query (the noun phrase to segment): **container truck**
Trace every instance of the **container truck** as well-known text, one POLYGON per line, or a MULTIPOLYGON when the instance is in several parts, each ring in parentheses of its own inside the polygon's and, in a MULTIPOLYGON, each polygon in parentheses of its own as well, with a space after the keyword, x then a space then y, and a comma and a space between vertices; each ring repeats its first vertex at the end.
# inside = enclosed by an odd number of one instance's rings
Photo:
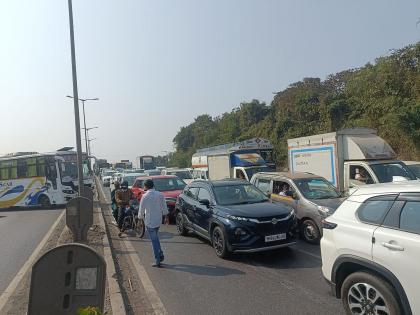
POLYGON ((245 150, 248 152, 257 153, 264 160, 266 165, 274 169, 276 168, 274 160, 273 146, 268 140, 261 138, 252 138, 241 142, 231 143, 200 149, 192 156, 192 167, 195 169, 207 169, 208 165, 208 156, 216 152, 241 152, 245 150))
POLYGON ((252 177, 252 175, 258 172, 268 172, 273 170, 268 166, 267 166, 263 158, 257 153, 248 150, 231 152, 224 150, 220 150, 212 153, 207 156, 209 180, 217 180, 231 178, 235 178, 244 179, 249 181, 252 177))
POLYGON ((143 155, 145 156, 138 156, 136 159, 137 164, 136 162, 138 168, 146 170, 151 170, 155 169, 155 159, 153 156, 147 155, 143 155))
POLYGON ((347 192, 361 185, 409 180, 415 179, 414 175, 402 161, 396 159, 396 154, 389 144, 383 139, 378 136, 376 130, 365 128, 353 128, 329 133, 297 138, 288 140, 288 153, 289 167, 290 171, 306 172, 321 176, 327 179, 342 192, 347 192))

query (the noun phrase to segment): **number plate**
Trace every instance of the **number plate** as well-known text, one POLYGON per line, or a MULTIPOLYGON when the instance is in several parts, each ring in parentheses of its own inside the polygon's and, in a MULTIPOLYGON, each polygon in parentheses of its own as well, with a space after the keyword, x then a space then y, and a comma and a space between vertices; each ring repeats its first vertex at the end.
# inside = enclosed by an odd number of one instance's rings
POLYGON ((271 242, 275 241, 282 240, 286 239, 286 233, 282 233, 282 234, 273 235, 265 236, 265 242, 271 242))

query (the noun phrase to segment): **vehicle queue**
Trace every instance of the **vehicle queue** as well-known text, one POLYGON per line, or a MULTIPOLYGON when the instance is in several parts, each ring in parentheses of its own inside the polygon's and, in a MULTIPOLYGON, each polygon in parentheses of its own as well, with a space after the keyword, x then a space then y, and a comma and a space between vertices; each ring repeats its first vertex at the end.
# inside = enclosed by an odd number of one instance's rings
MULTIPOLYGON (((345 151, 351 161, 343 162, 343 155, 324 147, 334 141, 326 141, 321 145, 312 139, 311 147, 297 148, 294 144, 289 155, 293 161, 292 172, 276 172, 252 146, 263 142, 265 153, 270 151, 269 143, 263 139, 253 139, 245 143, 233 144, 200 150, 192 158, 193 170, 175 169, 155 170, 159 175, 140 173, 133 183, 132 191, 139 200, 143 192, 142 185, 146 179, 152 179, 156 184, 156 188, 165 195, 172 219, 175 223, 178 234, 184 236, 192 232, 209 241, 218 257, 225 258, 236 253, 246 253, 271 250, 292 245, 300 238, 311 244, 320 244, 323 264, 323 276, 330 283, 333 295, 341 299, 345 310, 349 314, 416 314, 420 312, 420 306, 416 294, 416 285, 420 280, 418 262, 420 258, 420 183, 410 169, 403 162, 396 160, 391 148, 370 130, 350 130, 328 136, 338 140, 331 148, 345 151), (352 160, 351 150, 343 148, 344 142, 359 153, 359 161, 352 160), (322 169, 322 159, 326 157, 325 152, 333 168, 322 169), (389 155, 384 155, 373 150, 378 147, 386 150, 389 155), (360 152, 371 155, 365 162, 360 152), (329 175, 329 179, 320 176, 322 172, 329 175), (300 167, 307 171, 296 171, 300 167), (176 174, 183 174, 181 179, 176 174), (340 174, 348 179, 340 178, 340 174)), ((300 138, 300 144, 308 145, 300 138)))

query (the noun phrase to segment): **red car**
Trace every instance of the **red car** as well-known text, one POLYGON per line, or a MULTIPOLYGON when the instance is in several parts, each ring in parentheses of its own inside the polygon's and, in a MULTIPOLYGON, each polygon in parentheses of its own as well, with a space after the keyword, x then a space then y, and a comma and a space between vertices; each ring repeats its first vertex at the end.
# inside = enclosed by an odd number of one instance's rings
POLYGON ((169 212, 170 219, 175 219, 175 205, 177 198, 182 192, 186 184, 184 181, 176 176, 170 175, 157 175, 155 176, 143 176, 136 178, 136 179, 131 189, 133 193, 137 198, 140 201, 144 192, 144 182, 148 179, 153 180, 154 184, 156 190, 161 192, 165 197, 169 212))

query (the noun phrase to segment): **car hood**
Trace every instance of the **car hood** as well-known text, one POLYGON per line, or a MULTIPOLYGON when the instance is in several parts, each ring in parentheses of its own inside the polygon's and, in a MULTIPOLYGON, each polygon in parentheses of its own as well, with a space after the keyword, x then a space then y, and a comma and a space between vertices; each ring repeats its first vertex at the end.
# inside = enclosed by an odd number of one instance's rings
POLYGON ((284 215, 290 213, 291 208, 277 203, 272 203, 268 201, 267 202, 237 205, 219 206, 219 209, 226 213, 231 215, 252 218, 266 217, 284 215))
POLYGON ((170 202, 175 202, 177 198, 182 192, 182 190, 175 190, 171 191, 161 191, 161 192, 165 197, 166 200, 170 202))
POLYGON ((331 210, 335 210, 344 202, 345 198, 336 198, 332 199, 311 199, 310 201, 316 205, 327 207, 333 209, 331 210))

